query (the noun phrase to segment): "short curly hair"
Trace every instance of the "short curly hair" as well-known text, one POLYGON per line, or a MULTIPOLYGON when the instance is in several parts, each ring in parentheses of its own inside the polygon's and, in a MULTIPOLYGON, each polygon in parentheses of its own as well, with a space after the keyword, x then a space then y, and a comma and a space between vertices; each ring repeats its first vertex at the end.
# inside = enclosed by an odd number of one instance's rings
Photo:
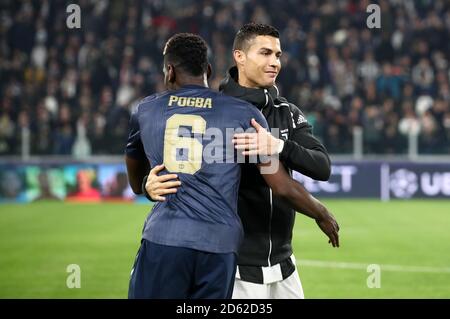
POLYGON ((183 69, 186 72, 194 76, 199 76, 207 72, 208 61, 207 54, 208 51, 206 42, 200 36, 190 33, 178 33, 171 37, 166 43, 164 53, 165 61, 183 69))
POLYGON ((252 23, 248 23, 241 27, 241 28, 237 33, 234 39, 233 50, 240 50, 245 51, 249 48, 251 40, 260 35, 265 36, 271 36, 279 39, 279 31, 274 27, 269 25, 263 24, 252 23))

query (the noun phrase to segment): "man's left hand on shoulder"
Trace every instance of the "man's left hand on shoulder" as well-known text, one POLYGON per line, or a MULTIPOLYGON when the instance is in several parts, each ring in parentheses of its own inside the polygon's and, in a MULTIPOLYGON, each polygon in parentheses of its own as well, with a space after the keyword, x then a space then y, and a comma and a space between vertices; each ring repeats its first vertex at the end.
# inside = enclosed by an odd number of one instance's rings
POLYGON ((233 136, 233 142, 237 150, 242 150, 242 155, 246 156, 255 155, 267 155, 269 156, 279 154, 283 150, 284 144, 283 140, 275 137, 257 122, 252 118, 251 124, 255 129, 257 133, 238 133, 233 136))

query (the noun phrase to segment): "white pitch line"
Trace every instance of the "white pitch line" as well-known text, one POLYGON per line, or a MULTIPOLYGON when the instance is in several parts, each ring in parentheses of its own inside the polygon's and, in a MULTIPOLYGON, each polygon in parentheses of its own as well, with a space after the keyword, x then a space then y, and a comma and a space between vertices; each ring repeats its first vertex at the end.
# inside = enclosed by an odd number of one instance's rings
MULTIPOLYGON (((310 260, 303 259, 301 260, 297 260, 297 267, 311 267, 334 268, 349 269, 366 270, 370 264, 357 263, 343 262, 330 261, 310 260)), ((381 271, 411 272, 432 273, 450 273, 450 267, 437 267, 415 266, 392 265, 386 264, 376 264, 380 266, 381 271)))

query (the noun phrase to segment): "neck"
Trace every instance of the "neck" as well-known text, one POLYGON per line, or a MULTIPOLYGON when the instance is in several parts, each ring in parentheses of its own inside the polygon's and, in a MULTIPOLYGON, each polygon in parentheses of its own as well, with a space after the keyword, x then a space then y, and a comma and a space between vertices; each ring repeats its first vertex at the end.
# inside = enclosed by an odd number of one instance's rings
POLYGON ((255 89, 260 88, 257 84, 247 78, 241 69, 238 68, 238 84, 243 87, 249 88, 253 88, 255 89))
POLYGON ((201 76, 192 76, 186 75, 178 76, 177 80, 174 84, 174 89, 178 89, 186 85, 196 85, 205 87, 209 87, 208 84, 207 77, 206 73, 201 76))

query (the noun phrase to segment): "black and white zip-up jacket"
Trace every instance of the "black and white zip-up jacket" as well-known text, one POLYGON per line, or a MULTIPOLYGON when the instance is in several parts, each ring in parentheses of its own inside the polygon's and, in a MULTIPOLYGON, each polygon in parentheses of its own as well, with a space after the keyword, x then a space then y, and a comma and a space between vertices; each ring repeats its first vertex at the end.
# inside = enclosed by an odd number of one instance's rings
MULTIPOLYGON (((265 283, 261 268, 280 264, 283 279, 289 276, 295 269, 290 258, 292 251, 291 241, 295 217, 295 212, 287 203, 273 195, 254 164, 243 164, 242 169, 239 196, 238 209, 244 228, 244 238, 238 256, 238 272, 242 280, 258 283, 265 283)), ((233 67, 229 71, 228 75, 222 82, 219 89, 225 94, 248 101, 261 110, 271 128, 279 128, 280 137, 285 141, 283 149, 280 155, 280 159, 284 166, 290 170, 295 170, 316 180, 328 180, 330 173, 330 160, 325 148, 312 134, 312 128, 299 108, 279 95, 278 90, 275 86, 267 89, 257 89, 241 87, 237 82, 238 73, 237 68, 233 67)))

